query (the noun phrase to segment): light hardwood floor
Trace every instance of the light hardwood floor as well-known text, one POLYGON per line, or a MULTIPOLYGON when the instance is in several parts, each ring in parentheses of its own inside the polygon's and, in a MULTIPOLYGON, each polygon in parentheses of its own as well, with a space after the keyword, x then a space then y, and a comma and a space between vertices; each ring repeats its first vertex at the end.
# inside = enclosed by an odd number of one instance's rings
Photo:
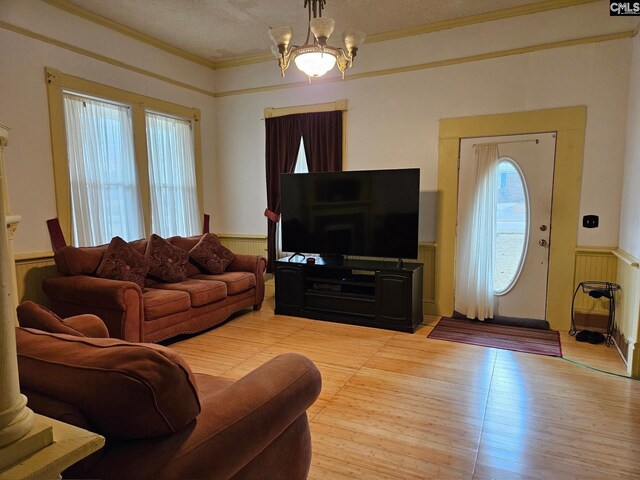
MULTIPOLYGON (((289 351, 302 353, 315 361, 323 376, 322 394, 308 412, 314 445, 310 479, 455 479, 516 478, 583 479, 640 478, 640 382, 596 371, 561 359, 427 339, 431 327, 423 327, 412 334, 273 315, 273 298, 268 299, 260 312, 245 313, 218 328, 170 345, 185 358, 195 371, 237 379, 274 356, 289 351)), ((576 346, 573 338, 563 337, 563 351, 577 361, 595 360, 594 368, 625 371, 612 349, 592 350, 596 355, 589 355, 586 345, 576 346)))

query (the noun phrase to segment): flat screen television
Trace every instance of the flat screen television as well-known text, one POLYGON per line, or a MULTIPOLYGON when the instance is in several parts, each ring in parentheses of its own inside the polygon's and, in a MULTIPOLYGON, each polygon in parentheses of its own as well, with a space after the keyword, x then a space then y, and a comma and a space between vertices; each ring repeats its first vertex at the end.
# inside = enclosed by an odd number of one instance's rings
POLYGON ((281 202, 282 250, 288 252, 327 255, 347 255, 389 258, 418 258, 419 168, 407 169, 331 172, 327 173, 281 174, 281 202))

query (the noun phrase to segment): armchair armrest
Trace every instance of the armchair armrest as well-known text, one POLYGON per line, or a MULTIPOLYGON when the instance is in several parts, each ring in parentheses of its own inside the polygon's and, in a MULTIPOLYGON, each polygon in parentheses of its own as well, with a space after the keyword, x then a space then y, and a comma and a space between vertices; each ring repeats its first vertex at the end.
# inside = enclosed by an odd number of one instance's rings
POLYGON ((210 478, 227 478, 236 473, 268 446, 314 403, 321 390, 321 376, 316 366, 307 358, 298 354, 289 353, 278 356, 259 367, 229 386, 202 400, 202 411, 197 420, 198 424, 189 441, 174 458, 167 470, 162 471, 162 478, 202 478, 204 472, 209 472, 210 478))
POLYGON ((266 269, 266 259, 263 257, 258 255, 236 254, 231 264, 227 267, 227 271, 246 271, 254 274, 256 278, 256 296, 254 306, 254 310, 259 310, 264 299, 265 288, 264 287, 264 273, 266 269))
POLYGON ((100 317, 108 329, 109 336, 135 342, 141 341, 143 337, 142 329, 144 317, 142 292, 139 286, 132 282, 107 279, 83 275, 51 277, 43 280, 42 288, 49 299, 52 310, 63 318, 88 313, 100 317))
POLYGON ((80 314, 82 315, 77 315, 64 319, 65 323, 76 330, 90 338, 108 338, 109 336, 108 330, 105 324, 98 316, 91 314, 80 314))
POLYGON ((317 398, 321 389, 321 376, 316 366, 307 358, 299 354, 289 353, 275 357, 237 381, 200 400, 202 409, 195 422, 175 434, 159 438, 110 445, 107 440, 107 451, 91 474, 98 478, 117 478, 123 464, 138 478, 159 480, 181 478, 204 479, 228 479, 254 461, 260 462, 262 452, 274 444, 288 453, 279 457, 276 472, 262 471, 260 476, 266 478, 303 478, 304 475, 287 475, 294 469, 307 471, 311 452, 306 410, 317 398))

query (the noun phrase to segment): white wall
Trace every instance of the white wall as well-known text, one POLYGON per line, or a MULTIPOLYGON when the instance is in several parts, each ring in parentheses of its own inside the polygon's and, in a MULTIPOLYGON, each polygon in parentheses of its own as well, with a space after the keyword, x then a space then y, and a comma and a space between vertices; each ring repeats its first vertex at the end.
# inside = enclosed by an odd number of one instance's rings
MULTIPOLYGON (((435 193, 437 186, 437 152, 438 120, 444 118, 582 105, 588 106, 588 116, 581 207, 581 215, 592 213, 600 215, 600 228, 588 230, 580 227, 578 244, 592 246, 617 246, 620 196, 624 146, 631 39, 613 41, 560 48, 429 69, 338 82, 227 96, 217 100, 218 127, 217 131, 220 177, 228 180, 218 187, 218 194, 225 199, 224 207, 216 219, 215 230, 238 233, 265 233, 266 223, 262 215, 266 202, 264 159, 264 123, 261 119, 264 108, 320 103, 348 99, 346 170, 383 168, 421 167, 421 191, 435 193)), ((423 210, 421 230, 421 241, 435 241, 435 209, 423 210)), ((247 74, 252 78, 266 78, 270 74, 259 69, 277 69, 275 64, 247 66, 247 74)), ((242 78, 242 69, 234 69, 223 77, 217 74, 217 86, 223 89, 231 87, 234 74, 242 78)), ((360 56, 375 55, 377 44, 369 49, 362 47, 360 56)), ((430 35, 423 35, 421 40, 428 43, 430 35)))
POLYGON ((214 71, 168 54, 69 14, 36 0, 3 0, 0 12, 0 20, 9 24, 11 28, 0 28, 0 43, 3 53, 0 71, 0 122, 11 127, 9 144, 5 151, 5 158, 12 211, 24 217, 15 235, 14 249, 16 253, 43 252, 51 249, 45 221, 56 216, 55 196, 49 127, 49 119, 44 69, 48 66, 78 77, 201 110, 202 145, 205 192, 205 211, 217 210, 211 185, 216 182, 215 155, 215 101, 213 97, 157 79, 142 73, 57 46, 33 36, 42 35, 77 46, 110 59, 207 90, 214 90, 214 71), (16 34, 16 28, 27 29, 16 34))
MULTIPOLYGON (((158 74, 202 89, 223 92, 303 80, 291 67, 283 81, 274 62, 213 71, 63 12, 38 0, 2 0, 0 20, 14 27, 0 29, 4 68, 0 69, 0 121, 12 127, 6 158, 12 209, 24 217, 16 236, 16 253, 37 252, 50 249, 44 221, 56 215, 44 71, 46 65, 70 74, 202 110, 205 210, 212 215, 212 229, 225 233, 265 234, 267 225, 262 213, 266 204, 263 109, 348 99, 346 169, 421 167, 421 190, 431 199, 436 191, 438 119, 443 118, 580 105, 588 106, 581 214, 600 214, 601 228, 590 230, 580 228, 578 244, 588 246, 614 246, 618 244, 620 202, 632 40, 626 39, 558 48, 422 70, 341 81, 214 98, 152 77, 158 74), (40 34, 116 61, 104 61, 40 39, 40 34), (116 65, 118 61, 152 73, 149 75, 116 65)), ((360 51, 353 74, 406 66, 630 30, 635 19, 609 17, 603 1, 577 7, 474 25, 380 43, 365 44, 360 51)), ((435 240, 435 211, 432 205, 424 205, 420 237, 423 242, 435 240)), ((632 230, 625 226, 621 232, 629 249, 637 251, 638 222, 632 230)), ((626 204, 638 204, 629 179, 625 185, 626 204)), ((627 145, 628 159, 637 157, 640 147, 627 145)), ((625 222, 631 217, 637 222, 637 212, 623 210, 625 222)), ((637 89, 637 45, 634 51, 635 92, 637 89)), ((640 122, 638 113, 630 116, 629 129, 640 122)), ((626 169, 638 176, 637 164, 626 169)))
POLYGON ((633 41, 630 88, 629 93, 628 118, 623 180, 622 191, 622 205, 620 217, 620 236, 619 247, 636 258, 640 258, 640 37, 636 37, 633 41))

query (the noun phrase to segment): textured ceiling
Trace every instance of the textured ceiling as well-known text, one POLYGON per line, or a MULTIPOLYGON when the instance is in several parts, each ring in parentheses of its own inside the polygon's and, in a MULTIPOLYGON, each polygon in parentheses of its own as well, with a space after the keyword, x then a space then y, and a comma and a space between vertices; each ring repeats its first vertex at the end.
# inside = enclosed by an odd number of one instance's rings
MULTIPOLYGON (((71 4, 187 52, 209 60, 225 60, 270 52, 271 43, 268 32, 269 26, 290 25, 294 29, 293 44, 303 44, 306 35, 308 15, 302 0, 65 0, 57 3, 71 4)), ((332 44, 339 45, 342 31, 352 27, 370 35, 379 34, 412 27, 530 4, 539 3, 545 0, 328 0, 323 14, 337 21, 332 44)))

